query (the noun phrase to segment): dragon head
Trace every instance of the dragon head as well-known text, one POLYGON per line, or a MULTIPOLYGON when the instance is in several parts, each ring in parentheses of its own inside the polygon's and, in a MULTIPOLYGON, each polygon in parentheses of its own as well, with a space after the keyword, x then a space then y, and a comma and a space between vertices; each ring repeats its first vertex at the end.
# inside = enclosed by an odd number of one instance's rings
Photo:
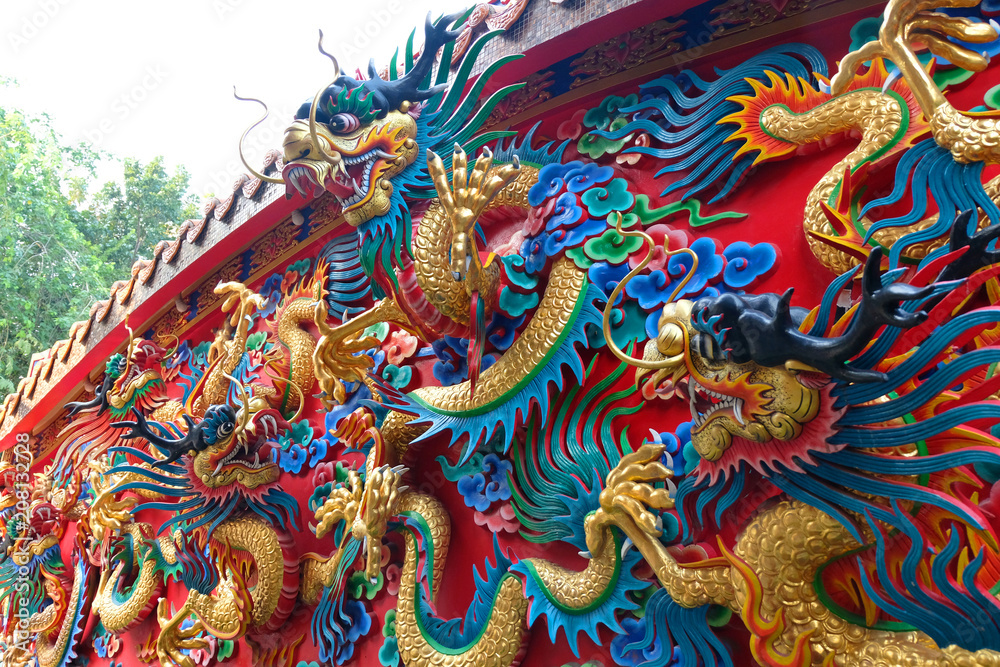
POLYGON ((363 84, 348 87, 353 80, 342 76, 329 92, 322 113, 317 112, 315 120, 315 143, 311 132, 307 109, 305 118, 299 117, 286 129, 284 143, 285 167, 282 175, 289 193, 294 189, 305 195, 317 196, 326 190, 337 198, 348 221, 355 226, 390 210, 391 180, 417 158, 415 113, 411 113, 408 101, 393 110, 375 109, 371 94, 365 92, 363 84))
POLYGON ((133 339, 126 354, 116 353, 109 358, 106 364, 104 382, 97 389, 95 398, 87 402, 75 402, 66 404, 71 415, 97 408, 99 413, 109 409, 112 415, 119 417, 126 415, 132 408, 138 406, 148 410, 154 409, 166 401, 165 387, 162 377, 162 364, 165 357, 170 355, 163 348, 152 341, 141 339, 133 339))
POLYGON ((425 44, 421 55, 406 74, 396 79, 382 80, 372 61, 369 65, 367 79, 359 80, 338 73, 332 83, 300 107, 292 124, 286 129, 283 148, 285 165, 282 174, 289 196, 296 190, 304 195, 317 196, 327 190, 339 200, 346 219, 355 226, 389 212, 393 185, 391 181, 419 158, 418 127, 424 102, 446 88, 445 84, 424 88, 424 82, 430 74, 438 49, 458 36, 458 32, 446 29, 458 16, 445 17, 433 23, 428 14, 425 44))
POLYGON ((268 408, 238 415, 231 406, 211 406, 201 424, 209 423, 205 436, 206 448, 194 455, 192 463, 194 473, 211 489, 237 484, 252 490, 275 483, 279 473, 277 464, 270 460, 270 446, 265 442, 290 426, 276 409, 268 408))
POLYGON ((189 454, 189 473, 208 489, 221 489, 234 485, 253 491, 274 484, 278 476, 278 465, 270 460, 268 440, 289 427, 288 422, 274 408, 261 408, 246 401, 239 411, 226 404, 210 406, 197 424, 187 413, 182 415, 188 425, 188 433, 179 438, 163 437, 161 426, 154 430, 138 411, 134 411, 137 421, 115 423, 114 427, 131 429, 123 438, 143 437, 166 456, 156 464, 163 467, 189 454))
POLYGON ((752 444, 799 440, 811 421, 833 409, 824 398, 824 387, 836 379, 844 383, 885 381, 885 373, 847 363, 869 345, 878 330, 886 325, 907 328, 923 322, 927 313, 907 310, 906 303, 928 298, 934 288, 895 283, 882 285, 880 273, 881 251, 876 249, 866 261, 862 282, 862 297, 851 314, 849 323, 840 336, 816 335, 802 330, 809 311, 790 307, 791 289, 784 294, 738 295, 729 293, 714 297, 668 304, 661 315, 653 357, 664 361, 653 381, 660 394, 675 394, 688 402, 693 422, 691 442, 703 459, 718 462, 739 438, 752 444))
MULTIPOLYGON (((155 387, 163 388, 161 368, 166 351, 154 342, 147 340, 138 340, 132 345, 127 363, 122 364, 122 359, 115 360, 115 367, 119 372, 108 393, 107 399, 113 413, 123 415, 135 403, 137 399, 155 387)), ((113 362, 109 360, 108 366, 110 371, 113 362)))
POLYGON ((677 359, 676 366, 659 372, 674 376, 667 381, 676 395, 689 403, 693 422, 691 433, 692 444, 703 459, 717 461, 732 445, 735 436, 756 443, 791 440, 800 437, 805 425, 818 415, 821 397, 820 388, 829 380, 822 375, 790 366, 766 366, 751 360, 736 360, 724 352, 714 337, 698 328, 692 314, 712 305, 682 300, 666 305, 660 319, 656 347, 661 355, 677 359))

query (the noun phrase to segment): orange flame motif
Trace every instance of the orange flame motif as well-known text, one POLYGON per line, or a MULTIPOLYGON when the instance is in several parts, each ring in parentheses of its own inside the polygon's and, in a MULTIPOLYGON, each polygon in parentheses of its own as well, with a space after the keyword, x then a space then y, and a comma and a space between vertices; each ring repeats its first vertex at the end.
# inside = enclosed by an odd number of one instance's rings
MULTIPOLYGON (((750 646, 754 659, 761 664, 771 667, 809 667, 812 663, 812 652, 809 645, 809 640, 812 634, 811 630, 798 635, 795 639, 791 653, 783 653, 776 646, 785 629, 784 612, 780 608, 774 618, 770 620, 764 619, 762 607, 764 592, 759 578, 750 566, 743 560, 728 550, 720 538, 718 542, 721 552, 732 568, 741 575, 746 585, 748 597, 740 612, 741 618, 752 635, 750 646)), ((833 665, 833 654, 829 654, 823 663, 824 667, 833 665)))
MULTIPOLYGON (((753 94, 728 96, 727 101, 739 104, 742 108, 720 119, 717 124, 731 123, 740 127, 724 141, 744 141, 732 159, 757 151, 753 164, 791 156, 802 149, 802 145, 784 140, 770 134, 762 125, 761 118, 768 107, 778 105, 795 114, 806 113, 833 99, 830 93, 815 89, 808 80, 788 74, 782 75, 769 70, 765 72, 770 84, 750 78, 746 79, 753 89, 753 94)), ((930 130, 911 91, 903 78, 892 79, 882 58, 875 58, 867 70, 857 74, 842 94, 867 88, 884 89, 897 93, 909 110, 907 127, 904 135, 892 150, 899 150, 908 147, 930 130)), ((816 73, 815 77, 828 87, 828 79, 816 73)))
POLYGON ((717 124, 733 123, 740 127, 724 141, 729 142, 741 140, 745 142, 733 157, 734 161, 744 154, 759 151, 752 164, 791 155, 800 147, 796 144, 782 140, 766 132, 761 125, 760 118, 766 108, 777 104, 785 106, 795 113, 804 112, 830 99, 829 95, 816 90, 806 80, 793 77, 789 74, 783 77, 768 69, 767 74, 771 86, 752 78, 745 79, 754 89, 754 95, 737 95, 728 97, 727 101, 740 104, 743 108, 720 119, 717 124))

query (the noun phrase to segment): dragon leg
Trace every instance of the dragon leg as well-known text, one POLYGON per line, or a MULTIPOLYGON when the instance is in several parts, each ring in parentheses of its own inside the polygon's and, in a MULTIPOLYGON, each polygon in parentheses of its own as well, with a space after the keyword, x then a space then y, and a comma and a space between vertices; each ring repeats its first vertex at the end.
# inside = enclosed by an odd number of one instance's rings
MULTIPOLYGON (((405 665, 433 665, 453 667, 506 667, 514 663, 521 650, 526 628, 527 603, 520 581, 511 575, 504 579, 494 599, 493 612, 477 640, 470 646, 443 650, 427 638, 417 607, 419 588, 417 577, 419 554, 414 536, 407 533, 405 559, 400 584, 396 620, 396 631, 399 653, 405 665)), ((408 493, 401 497, 398 511, 418 513, 427 524, 433 540, 434 562, 432 593, 436 593, 440 582, 450 537, 450 522, 447 512, 437 499, 427 495, 408 493)))
MULTIPOLYGON (((599 552, 595 552, 582 571, 574 571, 539 558, 525 559, 501 576, 492 592, 492 608, 489 616, 473 629, 465 628, 464 635, 469 641, 458 640, 455 646, 445 646, 426 625, 426 616, 420 610, 421 597, 418 576, 420 555, 413 533, 406 534, 406 551, 397 607, 396 622, 397 644, 403 663, 409 665, 431 664, 452 667, 470 666, 507 667, 520 661, 528 633, 528 598, 520 575, 529 577, 543 589, 542 594, 571 616, 600 604, 621 574, 622 561, 619 557, 620 541, 614 540, 606 528, 607 535, 599 552)), ((433 542, 433 564, 432 597, 436 594, 442 575, 450 533, 449 518, 440 501, 430 496, 408 492, 401 497, 398 512, 403 515, 418 515, 426 525, 433 542)))
MULTIPOLYGON (((811 506, 786 499, 754 520, 739 539, 734 551, 738 559, 753 571, 749 578, 760 585, 762 595, 757 610, 765 619, 772 620, 781 615, 783 628, 773 644, 779 654, 790 654, 807 636, 813 665, 824 665, 831 659, 842 665, 870 665, 874 667, 888 667, 898 665, 1000 665, 1000 653, 987 650, 973 652, 956 646, 940 648, 925 634, 919 631, 897 632, 870 629, 853 624, 833 613, 821 600, 815 584, 818 568, 831 559, 860 547, 842 525, 830 516, 811 506)), ((734 566, 732 576, 738 610, 756 607, 750 599, 751 581, 734 566)))
MULTIPOLYGON (((861 219, 845 218, 842 222, 850 228, 836 231, 830 221, 830 215, 849 215, 840 211, 831 213, 834 195, 848 186, 845 175, 919 139, 929 128, 915 92, 903 85, 880 90, 878 86, 889 82, 882 61, 875 61, 867 73, 842 84, 842 93, 799 113, 782 104, 769 104, 755 117, 760 129, 772 139, 798 146, 815 144, 849 131, 861 136, 855 148, 825 173, 808 194, 804 212, 803 227, 812 252, 822 264, 835 273, 843 273, 858 263, 858 255, 866 244, 863 238, 873 221, 866 217, 861 219)), ((904 235, 933 226, 939 217, 935 214, 908 225, 881 229, 872 234, 872 241, 887 248, 904 235)), ((948 132, 962 138, 947 142, 937 140, 943 146, 950 147, 957 143, 982 145, 970 128, 980 121, 956 113, 958 118, 949 119, 948 132)), ((773 80, 774 88, 762 88, 757 97, 740 98, 747 103, 760 102, 765 93, 801 106, 791 90, 773 80)), ((942 237, 908 245, 906 253, 909 258, 919 260, 948 240, 942 237)), ((983 185, 987 195, 995 202, 1000 200, 1000 178, 995 178, 983 185)), ((936 139, 940 133, 934 123, 940 124, 937 114, 930 124, 936 139)), ((978 157, 958 160, 963 162, 983 158, 971 148, 965 152, 978 157)))
POLYGON ((326 322, 327 314, 326 307, 322 300, 316 303, 314 311, 314 321, 321 335, 312 354, 314 372, 320 388, 324 393, 323 403, 328 410, 336 404, 343 404, 346 398, 345 382, 357 381, 366 383, 373 392, 377 392, 366 372, 374 363, 365 355, 354 355, 376 345, 376 339, 369 337, 351 340, 370 326, 382 322, 394 322, 405 328, 412 328, 409 318, 391 296, 379 302, 374 307, 337 327, 332 327, 326 322))
POLYGON ((251 591, 253 610, 250 622, 251 627, 261 627, 268 631, 275 631, 284 624, 293 608, 299 584, 299 563, 294 554, 295 546, 290 536, 285 533, 278 533, 265 521, 254 516, 245 516, 224 522, 213 532, 212 541, 226 545, 230 548, 249 553, 252 557, 257 570, 257 582, 251 591))
POLYGON ((820 598, 815 583, 820 566, 861 546, 837 520, 815 508, 795 500, 784 500, 754 519, 738 538, 732 555, 723 549, 727 558, 680 565, 657 537, 659 530, 650 508, 661 509, 670 505, 662 490, 651 485, 670 476, 659 460, 662 446, 645 445, 633 454, 626 455, 608 477, 607 486, 600 496, 601 508, 587 519, 588 544, 595 552, 609 541, 608 525, 619 527, 634 543, 674 601, 685 608, 719 603, 742 615, 753 636, 751 646, 761 662, 774 665, 795 654, 812 665, 868 665, 876 667, 899 665, 1000 665, 1000 653, 985 651, 972 652, 954 646, 939 649, 927 635, 918 631, 898 632, 870 629, 852 623, 833 613, 820 598))
POLYGON ((255 628, 270 633, 281 627, 289 616, 295 603, 299 585, 299 564, 291 536, 277 532, 265 521, 255 516, 244 516, 221 523, 211 535, 211 547, 223 551, 222 560, 228 566, 220 569, 220 581, 210 595, 191 589, 187 599, 178 612, 169 617, 162 603, 158 612, 161 628, 156 649, 162 665, 176 664, 182 667, 192 667, 190 660, 181 650, 201 647, 203 640, 196 636, 202 629, 222 639, 234 639, 255 628), (256 583, 251 587, 244 579, 242 566, 238 565, 234 552, 246 552, 253 560, 256 571, 256 583), (195 627, 182 630, 179 625, 192 614, 197 617, 195 627))

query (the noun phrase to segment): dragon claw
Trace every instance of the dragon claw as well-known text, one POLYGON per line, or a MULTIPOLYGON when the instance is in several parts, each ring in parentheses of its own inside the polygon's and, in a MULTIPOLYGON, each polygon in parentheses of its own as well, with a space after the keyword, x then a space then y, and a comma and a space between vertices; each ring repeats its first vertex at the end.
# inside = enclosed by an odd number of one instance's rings
POLYGON ((608 475, 605 487, 599 497, 600 508, 587 517, 584 524, 588 551, 593 554, 599 553, 606 542, 608 535, 607 529, 612 525, 616 525, 628 534, 634 531, 657 536, 662 533, 662 520, 659 515, 660 511, 673 508, 674 503, 667 489, 652 486, 671 477, 673 473, 660 460, 665 450, 663 445, 646 443, 635 452, 626 455, 608 475))
POLYGON ((450 255, 452 275, 456 281, 468 281, 470 293, 478 290, 479 278, 482 268, 476 241, 472 232, 478 219, 499 191, 517 176, 520 168, 519 161, 497 167, 493 165, 493 153, 485 147, 470 171, 467 156, 461 145, 455 143, 452 161, 452 176, 448 178, 447 170, 439 156, 430 151, 426 152, 428 169, 445 213, 451 224, 452 234, 450 255))

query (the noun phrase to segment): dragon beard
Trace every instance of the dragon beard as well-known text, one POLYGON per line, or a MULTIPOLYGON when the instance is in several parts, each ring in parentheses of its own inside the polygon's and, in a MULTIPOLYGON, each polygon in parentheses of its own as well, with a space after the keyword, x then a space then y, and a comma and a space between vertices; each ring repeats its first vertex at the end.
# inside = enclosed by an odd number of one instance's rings
POLYGON ((780 466, 795 472, 804 472, 800 464, 816 465, 811 453, 835 453, 845 448, 845 444, 831 444, 826 441, 836 429, 835 425, 847 408, 835 409, 831 393, 836 384, 831 383, 819 390, 821 395, 819 411, 815 418, 804 424, 801 435, 791 440, 783 441, 773 439, 767 442, 755 442, 734 434, 730 445, 717 460, 712 461, 702 458, 692 473, 695 483, 700 483, 707 478, 712 485, 738 472, 742 464, 746 464, 763 476, 768 476, 780 466))

